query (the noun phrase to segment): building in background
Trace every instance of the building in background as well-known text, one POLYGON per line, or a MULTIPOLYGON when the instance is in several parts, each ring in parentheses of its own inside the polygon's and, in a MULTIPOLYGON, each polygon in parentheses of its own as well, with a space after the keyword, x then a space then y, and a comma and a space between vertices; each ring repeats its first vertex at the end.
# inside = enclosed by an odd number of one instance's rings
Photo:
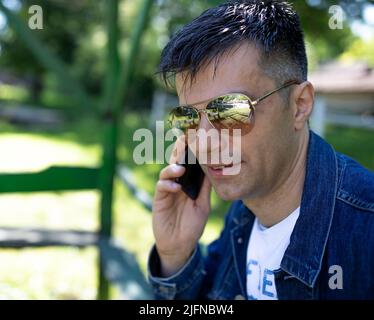
POLYGON ((358 63, 347 65, 338 62, 334 62, 322 66, 311 75, 309 80, 313 83, 316 91, 316 99, 311 123, 313 130, 323 136, 326 124, 330 123, 358 127, 362 127, 374 129, 374 69, 370 68, 364 63, 358 63))

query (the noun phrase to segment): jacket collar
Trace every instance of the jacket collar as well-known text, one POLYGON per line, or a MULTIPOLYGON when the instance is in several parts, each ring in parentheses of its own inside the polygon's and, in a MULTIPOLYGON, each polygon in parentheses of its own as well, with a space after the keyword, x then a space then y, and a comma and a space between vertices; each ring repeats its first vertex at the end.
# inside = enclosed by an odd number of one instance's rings
POLYGON ((338 183, 337 161, 335 152, 331 146, 318 136, 312 132, 310 132, 306 171, 306 175, 300 210, 300 214, 290 239, 290 243, 285 253, 281 263, 281 269, 298 279, 302 282, 310 287, 314 287, 316 280, 321 269, 322 262, 332 222, 338 183))

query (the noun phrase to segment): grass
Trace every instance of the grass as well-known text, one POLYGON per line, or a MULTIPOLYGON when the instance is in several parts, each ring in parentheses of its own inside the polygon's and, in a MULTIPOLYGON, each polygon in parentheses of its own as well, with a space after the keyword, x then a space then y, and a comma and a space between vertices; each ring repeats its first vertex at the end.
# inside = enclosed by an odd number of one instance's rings
POLYGON ((332 144, 337 151, 345 154, 351 157, 370 170, 374 171, 374 131, 372 130, 361 129, 344 127, 342 126, 327 126, 326 139, 332 144))
MULTIPOLYGON (((68 248, 43 248, 18 250, 0 249, 0 299, 94 299, 96 295, 97 277, 97 252, 95 248, 82 249, 68 248)), ((30 132, 5 123, 0 123, 0 172, 38 171, 52 164, 98 166, 101 161, 101 125, 91 118, 83 118, 78 122, 72 121, 59 131, 49 132, 36 128, 30 132)), ((60 229, 67 228, 94 230, 98 229, 99 194, 94 191, 70 192, 0 195, 0 226, 39 227, 60 229)), ((114 233, 123 245, 136 256, 144 273, 148 254, 153 242, 150 213, 134 200, 129 192, 120 182, 116 180, 114 195, 114 216, 115 220, 114 233)), ((340 151, 354 158, 370 169, 374 171, 374 140, 372 131, 339 127, 329 127, 327 131, 327 139, 340 151)), ((131 113, 125 118, 120 138, 119 159, 134 171, 138 185, 152 194, 161 165, 151 165, 137 166, 132 159, 132 151, 136 143, 132 141, 133 132, 138 128, 144 126, 144 119, 148 117, 131 113)), ((203 242, 208 243, 218 236, 222 223, 222 218, 229 204, 221 202, 214 194, 213 199, 213 212, 203 237, 203 242)), ((115 290, 113 298, 117 298, 115 290)))
POLYGON ((97 258, 97 253, 95 249, 56 248, 54 249, 33 249, 11 250, 1 250, 0 256, 1 262, 0 299, 90 299, 94 298, 96 293, 97 271, 94 266, 97 258))

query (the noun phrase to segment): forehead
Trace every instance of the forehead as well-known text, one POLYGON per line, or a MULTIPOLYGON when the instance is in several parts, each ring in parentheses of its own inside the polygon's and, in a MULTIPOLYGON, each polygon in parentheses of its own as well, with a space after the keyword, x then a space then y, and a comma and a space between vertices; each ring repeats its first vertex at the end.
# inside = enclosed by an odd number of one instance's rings
POLYGON ((176 87, 179 98, 181 104, 190 104, 195 102, 204 101, 217 96, 232 92, 245 92, 249 94, 254 93, 264 80, 262 73, 259 67, 259 52, 254 45, 245 43, 224 53, 219 59, 216 65, 214 61, 207 65, 203 65, 192 81, 188 73, 180 73, 176 75, 176 87))

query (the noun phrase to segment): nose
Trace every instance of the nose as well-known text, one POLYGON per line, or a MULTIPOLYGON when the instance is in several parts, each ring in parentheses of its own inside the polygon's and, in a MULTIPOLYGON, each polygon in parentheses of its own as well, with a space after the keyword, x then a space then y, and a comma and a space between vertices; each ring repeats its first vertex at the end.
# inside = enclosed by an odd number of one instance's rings
POLYGON ((219 163, 220 141, 220 133, 209 121, 205 113, 200 111, 200 123, 198 129, 196 133, 196 139, 194 139, 194 150, 196 150, 196 156, 201 164, 205 164, 212 163, 216 164, 219 163))
POLYGON ((202 129, 208 131, 212 129, 215 129, 213 125, 212 125, 208 119, 206 113, 200 110, 199 112, 200 118, 199 129, 202 129))

